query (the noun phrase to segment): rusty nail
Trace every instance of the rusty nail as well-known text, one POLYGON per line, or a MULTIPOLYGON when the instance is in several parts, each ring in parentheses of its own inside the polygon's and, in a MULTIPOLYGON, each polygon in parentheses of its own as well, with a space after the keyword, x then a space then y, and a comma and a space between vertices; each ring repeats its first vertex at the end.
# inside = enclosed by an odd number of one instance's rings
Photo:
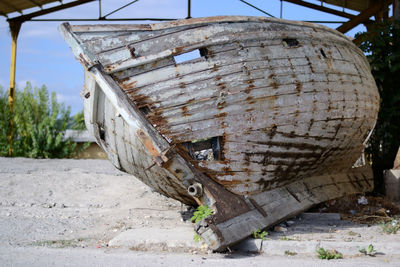
POLYGON ((127 45, 126 48, 129 50, 131 57, 136 58, 137 56, 135 53, 135 48, 130 46, 131 45, 127 45))

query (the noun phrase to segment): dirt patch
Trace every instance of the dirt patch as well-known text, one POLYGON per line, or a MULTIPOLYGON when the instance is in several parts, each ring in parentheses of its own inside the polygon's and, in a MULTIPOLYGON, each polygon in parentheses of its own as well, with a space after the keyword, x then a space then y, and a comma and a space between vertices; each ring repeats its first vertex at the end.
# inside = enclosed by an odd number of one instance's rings
POLYGON ((311 210, 311 212, 340 213, 342 218, 342 219, 349 220, 359 224, 377 224, 389 222, 400 217, 400 210, 399 205, 383 197, 379 197, 359 195, 351 195, 338 199, 329 201, 319 204, 311 210))

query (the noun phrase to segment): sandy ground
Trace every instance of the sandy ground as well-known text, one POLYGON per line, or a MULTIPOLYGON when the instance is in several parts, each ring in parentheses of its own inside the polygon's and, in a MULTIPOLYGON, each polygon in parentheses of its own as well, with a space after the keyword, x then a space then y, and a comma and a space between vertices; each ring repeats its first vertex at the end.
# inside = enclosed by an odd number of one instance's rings
POLYGON ((184 223, 180 214, 181 204, 151 191, 151 189, 132 176, 119 171, 113 167, 108 160, 38 160, 22 158, 0 158, 0 242, 14 246, 27 245, 53 244, 57 246, 104 246, 112 238, 121 232, 131 228, 146 227, 170 228, 184 223))
MULTIPOLYGON (((178 229, 191 227, 191 223, 183 221, 181 212, 187 210, 180 203, 153 192, 145 185, 132 176, 121 172, 114 168, 108 160, 76 160, 64 159, 58 160, 15 158, 0 158, 0 266, 133 266, 132 261, 137 266, 198 266, 203 264, 211 266, 244 266, 248 264, 264 267, 266 260, 270 266, 321 266, 322 262, 315 255, 311 257, 282 257, 268 256, 268 252, 261 255, 219 254, 162 253, 154 251, 133 251, 126 248, 108 248, 108 242, 120 234, 126 233, 130 229, 143 228, 156 229, 160 232, 164 229, 178 229)), ((400 234, 394 235, 383 234, 379 226, 354 225, 350 222, 307 215, 282 224, 286 231, 271 231, 269 235, 271 250, 283 242, 327 241, 338 242, 353 242, 400 243, 400 234)), ((367 266, 400 266, 400 252, 393 256, 387 254, 376 258, 352 258, 327 264, 328 266, 340 263, 344 266, 362 265, 367 266)))

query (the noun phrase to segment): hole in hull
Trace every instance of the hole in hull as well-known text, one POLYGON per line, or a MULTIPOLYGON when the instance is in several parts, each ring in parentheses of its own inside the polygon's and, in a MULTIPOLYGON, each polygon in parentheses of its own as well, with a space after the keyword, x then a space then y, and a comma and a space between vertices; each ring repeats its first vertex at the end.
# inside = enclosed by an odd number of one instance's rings
POLYGON ((185 53, 174 56, 175 63, 178 64, 193 60, 199 58, 201 58, 200 50, 195 50, 185 53))
POLYGON ((320 50, 321 54, 324 58, 328 58, 327 57, 323 49, 321 48, 320 50))
POLYGON ((285 38, 287 39, 283 39, 282 42, 285 47, 295 47, 299 46, 299 43, 297 39, 289 38, 285 38))
POLYGON ((175 63, 178 64, 194 60, 199 58, 203 58, 207 59, 209 55, 207 48, 202 48, 198 49, 185 53, 174 56, 175 63))
POLYGON ((139 107, 139 109, 142 113, 142 114, 146 115, 150 113, 151 111, 149 107, 147 106, 141 106, 143 107, 139 107))
POLYGON ((207 161, 222 160, 222 137, 219 136, 205 139, 201 139, 183 143, 187 150, 191 158, 198 161, 207 161))
POLYGON ((105 141, 105 129, 101 126, 99 126, 99 135, 101 140, 105 141))

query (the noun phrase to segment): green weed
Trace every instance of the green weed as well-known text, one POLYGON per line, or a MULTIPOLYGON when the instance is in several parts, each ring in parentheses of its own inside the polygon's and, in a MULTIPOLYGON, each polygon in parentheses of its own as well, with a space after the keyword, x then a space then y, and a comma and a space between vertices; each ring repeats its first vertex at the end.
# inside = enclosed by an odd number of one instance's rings
POLYGON ((213 214, 213 210, 211 209, 206 205, 202 205, 198 207, 197 208, 196 210, 193 214, 192 219, 191 217, 191 222, 197 223, 206 218, 212 215, 213 214))
POLYGON ((295 252, 291 252, 293 251, 286 250, 285 253, 285 255, 290 256, 294 256, 298 254, 295 252))
POLYGON ((388 234, 396 234, 398 230, 399 232, 400 230, 400 224, 398 220, 397 219, 393 219, 392 221, 384 223, 381 224, 381 227, 384 232, 388 234))
POLYGON ((367 249, 363 248, 359 250, 359 252, 364 254, 370 256, 374 257, 377 251, 375 250, 373 245, 371 244, 370 244, 367 249))
MULTIPOLYGON (((211 209, 206 205, 202 205, 198 207, 197 208, 193 215, 190 222, 197 223, 213 214, 213 210, 211 209)), ((201 240, 201 236, 199 234, 195 233, 193 238, 195 242, 199 242, 201 240)))
POLYGON ((335 259, 342 259, 343 257, 343 255, 339 252, 333 249, 327 250, 323 249, 325 248, 320 248, 316 251, 318 254, 318 258, 323 259, 328 259, 326 260, 335 259))
POLYGON ((264 231, 262 231, 259 229, 258 229, 254 231, 253 232, 252 234, 255 239, 259 239, 266 240, 266 236, 268 235, 268 232, 264 231))

